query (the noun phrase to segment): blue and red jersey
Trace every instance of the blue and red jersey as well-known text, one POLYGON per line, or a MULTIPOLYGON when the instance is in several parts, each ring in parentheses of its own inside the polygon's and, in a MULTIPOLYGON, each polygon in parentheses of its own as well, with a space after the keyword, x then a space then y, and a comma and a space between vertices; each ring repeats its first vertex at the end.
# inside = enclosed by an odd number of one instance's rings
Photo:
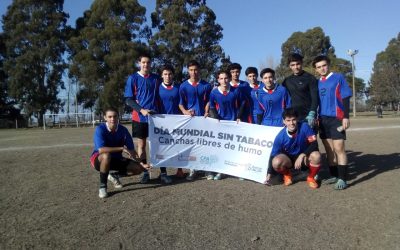
POLYGON ((257 98, 257 92, 262 86, 260 82, 258 85, 255 85, 247 84, 243 86, 243 91, 244 95, 246 98, 245 109, 249 110, 245 113, 246 118, 245 122, 256 124, 257 122, 257 115, 259 111, 259 106, 257 98))
MULTIPOLYGON (((134 146, 132 138, 127 128, 119 124, 118 125, 115 131, 112 131, 108 128, 106 123, 102 123, 96 127, 94 135, 94 149, 91 155, 99 154, 99 149, 103 147, 121 147, 126 146, 128 150, 133 150, 134 146)), ((114 152, 116 153, 111 153, 111 157, 122 159, 122 152, 114 152)))
POLYGON ((230 91, 232 90, 224 91, 222 92, 219 88, 215 88, 211 91, 210 98, 210 109, 214 108, 215 109, 217 110, 218 115, 220 119, 225 120, 230 120, 235 121, 238 117, 238 113, 241 106, 242 101, 240 100, 240 96, 238 91, 230 91))
POLYGON ((259 89, 257 93, 258 105, 258 109, 257 113, 263 114, 261 125, 270 126, 284 126, 282 118, 282 114, 285 109, 291 106, 291 100, 288 92, 285 87, 279 84, 276 84, 274 89, 268 91, 265 87, 259 89))
POLYGON ((271 159, 279 154, 285 154, 292 158, 297 157, 299 154, 304 153, 310 144, 317 140, 316 135, 312 128, 305 122, 298 122, 297 127, 297 133, 290 135, 286 126, 279 132, 274 141, 273 147, 271 153, 271 159))
POLYGON ((174 84, 168 86, 163 83, 159 86, 158 96, 157 100, 159 108, 159 113, 164 114, 181 114, 179 107, 180 98, 179 93, 179 86, 174 84))
POLYGON ((319 96, 320 101, 319 110, 319 115, 322 116, 335 117, 340 120, 344 118, 344 110, 343 99, 347 98, 352 96, 352 91, 344 78, 341 74, 331 72, 326 78, 320 78, 318 82, 319 96))
POLYGON ((183 106, 186 110, 193 110, 196 116, 203 116, 205 112, 205 107, 209 100, 210 93, 212 89, 212 87, 208 82, 201 80, 197 83, 193 83, 187 80, 182 83, 179 90, 180 100, 179 104, 183 106))
POLYGON ((245 102, 244 104, 245 106, 242 114, 241 117, 239 117, 241 121, 246 122, 250 122, 251 118, 249 118, 250 112, 250 103, 248 99, 250 98, 250 96, 246 96, 246 89, 248 89, 249 85, 249 83, 245 81, 239 80, 239 83, 237 84, 232 84, 234 83, 230 82, 230 91, 234 92, 238 92, 238 93, 240 100, 245 102))
MULTIPOLYGON (((136 72, 128 77, 125 87, 124 98, 131 98, 135 101, 144 109, 152 110, 157 111, 156 102, 156 92, 159 85, 161 81, 159 76, 155 74, 150 74, 144 76, 138 72, 136 72)), ((133 110, 132 113, 132 120, 138 122, 146 122, 147 124, 148 120, 147 116, 143 116, 140 112, 133 110)))

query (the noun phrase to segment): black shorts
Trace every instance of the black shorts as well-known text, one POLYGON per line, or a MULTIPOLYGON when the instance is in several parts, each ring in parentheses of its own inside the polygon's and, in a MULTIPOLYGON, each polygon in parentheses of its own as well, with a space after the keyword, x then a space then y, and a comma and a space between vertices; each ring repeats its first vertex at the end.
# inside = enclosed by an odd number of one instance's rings
MULTIPOLYGON (((124 158, 121 159, 112 157, 111 160, 110 166, 110 170, 114 170, 119 172, 122 173, 126 173, 127 171, 127 166, 130 164, 131 160, 124 158)), ((96 169, 98 171, 100 171, 100 162, 98 159, 98 158, 100 154, 96 153, 97 154, 92 155, 91 159, 90 159, 92 167, 96 169)))
POLYGON ((322 116, 320 119, 319 130, 320 138, 323 139, 330 139, 337 140, 341 139, 346 140, 346 134, 345 130, 344 130, 340 132, 338 131, 338 127, 342 126, 342 121, 336 118, 337 117, 332 117, 322 116))
POLYGON ((148 127, 148 123, 132 121, 132 137, 134 138, 145 139, 147 138, 149 134, 148 127))
MULTIPOLYGON (((287 155, 291 161, 292 162, 292 166, 294 169, 296 159, 297 159, 299 155, 293 156, 287 155)), ((303 160, 301 165, 301 169, 299 170, 304 171, 308 170, 309 167, 306 164, 304 160, 303 160)), ((310 157, 308 156, 310 155, 306 155, 306 158, 310 157)))

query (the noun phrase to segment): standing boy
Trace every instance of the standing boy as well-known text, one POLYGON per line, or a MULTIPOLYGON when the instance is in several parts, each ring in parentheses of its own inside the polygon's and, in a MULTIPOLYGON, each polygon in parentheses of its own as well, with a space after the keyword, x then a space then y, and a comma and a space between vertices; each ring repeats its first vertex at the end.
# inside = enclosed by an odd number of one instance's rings
MULTIPOLYGON (((139 157, 143 163, 147 163, 146 146, 146 142, 148 135, 148 116, 156 111, 156 92, 160 82, 159 76, 151 73, 151 57, 147 54, 142 54, 138 59, 139 71, 129 76, 126 83, 124 96, 126 105, 133 109, 132 114, 132 136, 137 138, 137 145, 138 147, 137 152, 139 157)), ((150 179, 149 172, 145 170, 141 179, 141 183, 147 183, 150 179)))
POLYGON ((341 74, 331 72, 329 69, 330 61, 327 56, 317 56, 313 61, 313 65, 317 72, 321 77, 318 82, 320 105, 319 113, 320 119, 320 123, 319 132, 326 151, 329 165, 329 171, 332 177, 325 183, 335 183, 334 189, 341 190, 347 188, 347 174, 348 164, 347 155, 345 151, 346 129, 350 128, 349 111, 349 102, 352 92, 344 78, 341 74))
MULTIPOLYGON (((197 61, 193 60, 188 63, 189 79, 183 82, 180 87, 179 91, 180 99, 179 107, 181 111, 184 115, 197 116, 204 116, 207 103, 208 103, 210 94, 212 87, 209 83, 205 81, 200 79, 200 65, 197 61)), ((189 180, 193 180, 196 174, 196 170, 191 169, 187 178, 189 180)))
POLYGON ((261 83, 257 80, 258 76, 258 72, 257 68, 253 67, 249 67, 245 70, 245 74, 247 78, 249 84, 244 86, 244 94, 249 102, 248 109, 248 117, 246 117, 246 122, 252 123, 255 124, 257 123, 257 111, 259 111, 259 106, 257 98, 257 92, 260 88, 261 83))
POLYGON ((231 89, 231 91, 239 92, 240 98, 245 101, 245 109, 243 113, 240 118, 239 116, 240 120, 246 122, 252 122, 250 121, 249 120, 250 112, 250 102, 249 100, 250 96, 246 96, 245 90, 244 90, 249 84, 245 81, 240 80, 240 76, 242 68, 240 64, 238 63, 233 63, 228 66, 228 70, 230 74, 231 79, 230 83, 231 89))

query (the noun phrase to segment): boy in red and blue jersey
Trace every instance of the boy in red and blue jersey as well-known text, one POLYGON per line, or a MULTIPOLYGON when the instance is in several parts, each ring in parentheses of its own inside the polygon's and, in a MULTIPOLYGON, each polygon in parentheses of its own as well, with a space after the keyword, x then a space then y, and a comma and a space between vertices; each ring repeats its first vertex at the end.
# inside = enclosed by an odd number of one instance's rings
POLYGON ((324 181, 324 183, 331 184, 335 183, 334 189, 341 190, 347 188, 347 174, 348 164, 347 155, 345 151, 346 129, 350 128, 349 111, 350 98, 352 95, 352 91, 342 75, 337 73, 334 73, 329 70, 330 62, 329 58, 326 56, 317 56, 313 61, 313 65, 320 77, 318 84, 320 104, 319 117, 320 117, 319 132, 326 151, 329 165, 329 171, 331 175, 329 179, 324 181))
POLYGON ((252 123, 255 124, 257 123, 257 117, 258 113, 256 112, 260 112, 259 105, 257 98, 257 92, 262 86, 261 87, 262 84, 257 80, 258 76, 258 72, 257 68, 253 67, 249 67, 245 70, 245 74, 247 78, 249 84, 244 86, 243 90, 244 94, 249 102, 248 116, 246 118, 246 122, 252 123))
POLYGON ((94 149, 90 158, 91 166, 95 169, 100 172, 100 179, 99 198, 105 198, 108 196, 107 189, 107 180, 109 180, 113 183, 115 188, 121 188, 123 187, 119 179, 119 175, 114 173, 114 174, 109 173, 110 170, 118 171, 122 175, 140 174, 145 169, 149 169, 148 165, 133 159, 137 156, 134 146, 132 138, 128 130, 123 126, 119 124, 117 109, 111 108, 106 108, 104 118, 106 122, 101 124, 96 127, 94 135, 94 149), (126 156, 126 159, 123 155, 123 152, 126 156))
MULTIPOLYGON (((143 163, 147 163, 146 146, 146 142, 148 135, 148 115, 157 112, 156 99, 157 94, 156 93, 159 85, 161 81, 159 76, 151 73, 151 57, 147 54, 142 54, 139 58, 138 62, 140 69, 139 71, 129 76, 126 82, 124 96, 126 105, 132 108, 132 137, 137 138, 137 145, 138 147, 137 152, 139 157, 143 163)), ((147 183, 150 179, 149 173, 145 170, 140 183, 147 183)))
MULTIPOLYGON (((206 107, 209 101, 210 93, 212 89, 211 84, 205 81, 200 79, 200 65, 197 61, 193 60, 188 63, 188 67, 189 79, 183 82, 180 86, 179 91, 180 99, 179 108, 184 115, 197 116, 204 116, 206 112, 206 107)), ((187 180, 193 180, 196 175, 196 171, 193 169, 191 169, 188 176, 187 175, 187 180)))
MULTIPOLYGON (((269 167, 267 173, 269 174, 273 173, 272 168, 277 172, 283 174, 284 184, 286 186, 293 184, 291 170, 293 167, 298 170, 301 169, 309 169, 309 174, 306 181, 311 189, 319 188, 315 178, 320 169, 321 159, 321 155, 318 149, 318 145, 316 135, 312 128, 305 122, 298 122, 298 116, 296 111, 292 107, 284 110, 282 116, 285 126, 278 134, 275 139, 271 153, 269 167)), ((269 184, 269 179, 267 174, 266 184, 269 184)))
POLYGON ((230 74, 231 81, 230 82, 231 91, 235 92, 237 91, 241 99, 245 101, 245 106, 242 114, 240 118, 242 120, 240 121, 251 123, 250 110, 250 95, 247 95, 246 96, 246 92, 251 93, 245 89, 249 89, 249 83, 245 81, 240 80, 240 75, 242 68, 240 64, 238 63, 233 63, 228 66, 228 71, 230 74))
POLYGON ((290 107, 291 102, 290 97, 285 87, 275 82, 275 71, 269 68, 266 68, 262 70, 260 75, 264 84, 264 87, 259 89, 256 94, 257 97, 258 111, 255 112, 258 114, 257 119, 257 123, 266 126, 272 126, 283 127, 282 113, 286 108, 290 107))

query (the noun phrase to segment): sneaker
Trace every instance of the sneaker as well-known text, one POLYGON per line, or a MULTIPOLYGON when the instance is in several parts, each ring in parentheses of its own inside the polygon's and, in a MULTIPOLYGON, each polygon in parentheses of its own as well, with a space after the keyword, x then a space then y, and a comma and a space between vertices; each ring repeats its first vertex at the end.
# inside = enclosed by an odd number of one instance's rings
POLYGON ((108 175, 108 179, 114 186, 114 188, 119 189, 123 187, 123 186, 120 181, 118 175, 113 173, 111 173, 108 175))
POLYGON ((214 180, 221 180, 222 179, 222 175, 223 174, 219 173, 214 176, 214 180))
POLYGON ((161 182, 165 183, 163 184, 168 184, 172 183, 172 179, 166 174, 165 173, 161 173, 160 176, 161 182))
POLYGON ((207 172, 206 176, 207 180, 214 180, 214 176, 213 173, 209 172, 207 172))
POLYGON ((334 184, 334 189, 337 190, 343 190, 343 189, 347 188, 347 184, 346 181, 342 180, 343 179, 338 179, 335 185, 334 184))
POLYGON ((334 177, 331 177, 327 179, 322 180, 322 181, 321 183, 325 185, 335 184, 338 180, 338 178, 333 176, 334 177))
POLYGON ((290 171, 288 171, 287 174, 283 174, 283 181, 285 186, 288 186, 293 184, 292 177, 292 175, 290 171))
POLYGON ((244 181, 245 179, 241 177, 237 178, 241 181, 244 181))
POLYGON ((150 177, 148 172, 144 172, 140 181, 141 184, 145 184, 149 182, 150 181, 150 177))
POLYGON ((100 188, 99 191, 99 198, 106 198, 108 196, 107 189, 105 188, 100 188))
POLYGON ((183 178, 185 175, 182 169, 180 168, 179 167, 176 173, 176 177, 181 178, 183 178))
POLYGON ((194 179, 196 175, 196 171, 192 169, 191 169, 188 176, 185 178, 190 181, 194 180, 194 179))
POLYGON ((310 188, 314 189, 318 188, 318 184, 314 178, 312 177, 307 177, 307 182, 310 188))

